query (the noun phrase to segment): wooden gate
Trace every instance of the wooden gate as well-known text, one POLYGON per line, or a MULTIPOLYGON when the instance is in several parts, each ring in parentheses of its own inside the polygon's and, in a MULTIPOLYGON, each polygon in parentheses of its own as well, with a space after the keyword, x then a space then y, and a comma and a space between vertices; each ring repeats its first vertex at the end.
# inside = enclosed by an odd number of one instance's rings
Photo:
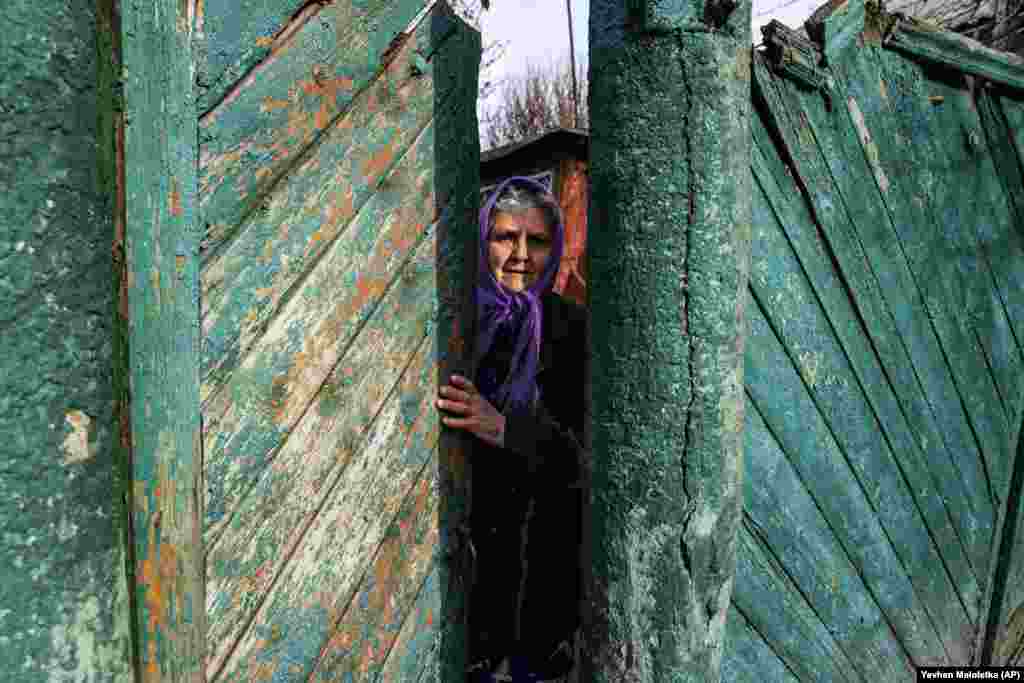
POLYGON ((195 45, 200 139, 199 198, 203 221, 201 288, 201 392, 203 427, 208 681, 413 680, 442 664, 443 628, 456 634, 462 590, 448 590, 442 540, 462 482, 456 452, 439 459, 439 423, 433 404, 441 371, 459 360, 456 287, 467 243, 472 245, 478 165, 475 108, 480 36, 440 4, 418 0, 255 1, 199 4, 195 45))

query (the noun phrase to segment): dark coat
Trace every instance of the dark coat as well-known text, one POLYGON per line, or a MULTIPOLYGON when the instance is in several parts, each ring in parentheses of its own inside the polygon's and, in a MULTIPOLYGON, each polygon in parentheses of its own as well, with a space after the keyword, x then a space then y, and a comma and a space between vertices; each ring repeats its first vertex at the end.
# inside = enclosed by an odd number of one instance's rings
POLYGON ((587 417, 585 386, 589 360, 587 311, 583 308, 550 292, 543 297, 542 341, 537 382, 541 392, 532 414, 506 415, 505 447, 499 448, 475 440, 472 456, 472 536, 476 554, 475 581, 470 603, 470 645, 472 661, 518 653, 528 657, 536 672, 552 678, 563 674, 571 663, 567 653, 551 658, 551 653, 563 641, 570 640, 579 623, 580 572, 579 557, 584 472, 589 460, 584 448, 584 427, 587 417), (520 642, 515 641, 515 620, 520 619, 520 642))

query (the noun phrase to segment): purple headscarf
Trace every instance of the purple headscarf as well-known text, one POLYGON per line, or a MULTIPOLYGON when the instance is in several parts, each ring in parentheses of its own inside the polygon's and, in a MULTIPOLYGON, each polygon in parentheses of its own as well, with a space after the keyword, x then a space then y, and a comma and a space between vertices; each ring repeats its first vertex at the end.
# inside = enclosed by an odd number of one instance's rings
POLYGON ((554 201, 555 219, 552 229, 552 248, 542 274, 532 285, 521 292, 512 291, 497 281, 489 266, 488 253, 492 211, 501 194, 509 185, 516 184, 550 197, 550 193, 545 186, 529 178, 517 176, 503 180, 491 194, 481 208, 479 222, 480 231, 477 287, 476 291, 478 330, 475 351, 478 360, 477 385, 483 395, 500 411, 506 413, 527 412, 538 392, 536 383, 542 328, 542 310, 540 299, 552 285, 561 260, 564 230, 560 213, 554 201), (492 373, 498 360, 487 355, 497 344, 513 340, 514 344, 508 374, 503 382, 492 373))

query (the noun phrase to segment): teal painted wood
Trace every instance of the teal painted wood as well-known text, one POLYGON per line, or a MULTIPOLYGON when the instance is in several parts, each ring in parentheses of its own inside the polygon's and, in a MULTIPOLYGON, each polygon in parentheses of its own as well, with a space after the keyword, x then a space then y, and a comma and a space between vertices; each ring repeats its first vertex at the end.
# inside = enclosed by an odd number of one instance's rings
MULTIPOLYGON (((752 161, 759 192, 755 194, 755 225, 759 226, 756 248, 772 235, 771 226, 777 224, 785 231, 790 246, 795 253, 856 376, 856 383, 870 407, 871 419, 885 443, 877 449, 893 458, 914 501, 908 508, 917 507, 927 524, 928 532, 942 557, 931 569, 941 565, 951 582, 970 623, 977 621, 977 604, 980 599, 978 581, 967 554, 964 541, 958 529, 971 514, 963 482, 946 457, 928 459, 915 438, 865 330, 849 297, 850 290, 834 267, 828 244, 824 242, 792 178, 786 171, 760 125, 756 125, 752 161), (941 472, 931 472, 928 465, 941 466, 941 472)), ((752 269, 752 282, 765 277, 764 271, 773 268, 762 258, 763 267, 752 269)), ((848 422, 840 416, 841 423, 831 428, 841 436, 848 422)), ((953 602, 944 598, 945 605, 952 609, 953 602)), ((847 389, 843 382, 838 382, 839 387, 847 389)))
MULTIPOLYGON (((336 675, 411 681, 429 671, 453 672, 464 667, 463 593, 468 585, 456 540, 465 517, 466 472, 461 439, 442 436, 433 402, 440 379, 465 364, 466 345, 465 256, 472 251, 477 203, 479 148, 465 130, 474 130, 480 37, 440 5, 430 14, 421 14, 415 32, 395 42, 383 73, 351 101, 349 108, 269 193, 266 216, 256 215, 205 262, 206 327, 236 341, 228 361, 214 360, 218 380, 204 383, 208 496, 222 514, 208 520, 211 633, 207 674, 214 680, 333 680, 336 675)), ((274 61, 258 73, 271 74, 274 61)))
POLYGON ((219 2, 208 0, 198 0, 197 5, 195 52, 196 85, 195 90, 196 110, 200 113, 206 112, 224 97, 232 87, 251 69, 270 54, 276 37, 289 25, 290 21, 304 6, 312 4, 317 10, 324 1, 311 3, 306 0, 236 0, 232 2, 219 2))
MULTIPOLYGON (((337 119, 352 109, 359 109, 367 87, 380 81, 379 76, 396 54, 392 40, 406 28, 426 1, 378 0, 369 3, 339 0, 328 4, 307 20, 297 22, 293 36, 260 64, 259 69, 237 86, 232 96, 200 119, 201 201, 206 225, 202 247, 206 261, 236 234, 243 219, 259 207, 268 191, 325 135, 339 125, 337 119)), ((320 9, 319 2, 307 5, 308 9, 320 9)), ((377 94, 383 104, 388 96, 377 94)), ((430 63, 424 76, 430 78, 430 63)))
POLYGON ((173 0, 122 2, 122 13, 125 114, 124 149, 127 272, 129 327, 133 487, 133 514, 137 615, 134 632, 141 660, 140 681, 202 681, 204 642, 202 511, 198 352, 199 330, 199 275, 196 161, 196 117, 192 92, 192 3, 173 0))
MULTIPOLYGON (((414 76, 409 68, 416 43, 410 40, 385 74, 355 103, 354 108, 322 141, 313 154, 281 183, 267 202, 267 209, 251 216, 240 235, 203 267, 203 400, 216 393, 243 360, 247 350, 288 297, 303 273, 340 239, 343 243, 351 221, 377 193, 398 197, 384 186, 386 177, 411 163, 429 164, 429 151, 418 156, 410 151, 433 116, 434 103, 430 77, 414 76)), ((417 32, 419 40, 429 39, 423 21, 417 32)), ((223 408, 203 408, 219 417, 223 408)), ((415 149, 429 150, 421 140, 415 149)))
MULTIPOLYGON (((987 569, 994 514, 976 445, 959 402, 943 401, 942 397, 957 395, 947 369, 941 362, 941 352, 916 303, 908 297, 913 285, 905 261, 888 246, 883 229, 889 221, 880 200, 872 193, 873 180, 854 129, 845 113, 834 106, 830 112, 819 102, 817 107, 783 84, 774 82, 759 63, 755 62, 755 97, 762 98, 766 119, 781 137, 802 186, 806 187, 816 220, 826 238, 877 354, 920 448, 937 480, 947 483, 949 471, 964 484, 966 511, 951 502, 950 511, 965 544, 976 576, 982 576, 987 569), (925 337, 914 331, 923 328, 928 333, 925 337)), ((951 496, 942 490, 947 501, 957 500, 951 496)))
MULTIPOLYGON (((921 485, 905 475, 884 437, 884 431, 848 359, 778 222, 774 218, 764 193, 754 193, 754 224, 761 228, 752 247, 752 262, 767 266, 751 270, 751 289, 764 305, 762 312, 781 342, 831 432, 892 545, 925 610, 925 615, 941 638, 947 661, 968 661, 968 640, 964 640, 972 625, 959 596, 959 579, 974 580, 965 561, 955 568, 967 576, 956 573, 951 576, 911 491, 921 485)), ((943 513, 940 520, 948 532, 943 540, 952 544, 951 557, 965 559, 959 542, 943 513)), ((754 150, 755 177, 767 184, 772 182, 757 172, 759 151, 754 150)), ((806 231, 798 237, 816 239, 817 235, 806 231)))
MULTIPOLYGON (((1017 190, 1024 185, 1024 169, 1016 151, 1014 131, 1010 127, 1001 104, 1002 96, 991 88, 982 86, 975 93, 975 104, 984 131, 987 146, 997 170, 997 175, 1003 184, 1005 194, 1015 215, 1016 226, 1024 225, 1024 195, 1017 190)), ((1023 230, 1016 230, 1018 237, 1023 230)))
MULTIPOLYGON (((1018 230, 1019 222, 1013 204, 1019 192, 1008 195, 985 135, 976 100, 965 84, 953 84, 938 78, 931 78, 925 69, 920 84, 926 92, 933 92, 944 99, 935 116, 939 136, 948 143, 959 140, 961 144, 941 144, 938 150, 948 153, 949 188, 957 194, 953 211, 961 216, 965 249, 960 258, 979 262, 979 281, 971 282, 977 289, 974 300, 969 300, 969 311, 974 313, 974 328, 992 363, 1009 424, 1011 457, 1021 423, 1021 411, 1024 397, 1024 267, 1024 236, 1018 230), (985 280, 985 270, 991 277, 985 280)), ((925 106, 919 97, 908 97, 912 105, 925 106)))
POLYGON ((750 624, 744 615, 733 604, 730 608, 726 625, 726 644, 722 664, 722 680, 737 683, 760 683, 765 680, 781 683, 799 683, 799 680, 750 624))
POLYGON ((966 36, 950 31, 938 30, 934 25, 911 18, 898 19, 883 42, 886 46, 932 62, 1018 89, 1024 89, 1024 59, 1017 55, 990 48, 966 36))
POLYGON ((1024 97, 1018 94, 1002 93, 999 98, 1000 109, 1007 123, 1007 127, 1010 133, 1010 139, 1016 152, 1019 163, 1024 164, 1024 97))
MULTIPOLYGON (((430 378, 436 376, 428 344, 424 343, 409 370, 375 418, 350 465, 345 468, 325 504, 312 521, 283 570, 227 660, 219 680, 249 680, 265 674, 309 679, 325 652, 334 654, 324 664, 363 671, 377 670, 386 656, 388 637, 378 620, 389 618, 376 607, 401 609, 407 597, 409 581, 417 585, 425 575, 431 554, 436 550, 439 530, 429 503, 430 488, 436 486, 436 448, 440 421, 432 405, 436 392, 430 378), (388 535, 401 531, 401 508, 412 492, 412 503, 404 512, 415 516, 405 536, 409 543, 404 547, 388 535), (378 582, 399 583, 398 589, 386 595, 373 591, 378 582), (408 564, 399 563, 394 553, 407 552, 408 564), (350 645, 360 645, 349 658, 341 656, 350 645), (416 482, 426 477, 418 492, 416 482)), ((429 258, 434 253, 429 248, 422 251, 429 258)))
MULTIPOLYGON (((906 140, 915 154, 916 173, 928 189, 926 195, 933 223, 931 235, 918 234, 918 242, 928 255, 922 261, 924 276, 947 284, 942 294, 954 324, 965 337, 974 338, 981 351, 980 357, 993 381, 995 401, 986 405, 998 423, 998 408, 1002 409, 1004 429, 1003 434, 1007 434, 1016 391, 1015 379, 1020 373, 1020 356, 993 275, 978 239, 978 227, 988 232, 990 242, 997 235, 1008 233, 1011 226, 1006 223, 1006 201, 998 195, 998 183, 990 164, 983 165, 982 132, 971 119, 959 117, 953 105, 959 94, 966 94, 966 83, 946 94, 921 66, 892 53, 878 52, 876 66, 885 85, 885 92, 896 118, 892 129, 898 144, 906 140), (932 104, 929 100, 933 93, 949 98, 949 106, 932 104)), ((997 490, 1001 501, 1006 492, 997 490)), ((1005 449, 999 455, 1006 459, 1005 449)))
MULTIPOLYGON (((481 50, 481 34, 466 27, 442 2, 432 14, 432 59, 435 63, 435 103, 452 99, 453 106, 440 108, 436 125, 434 196, 440 216, 438 230, 436 301, 438 317, 433 349, 438 361, 437 387, 450 381, 452 372, 475 377, 472 358, 476 329, 475 287, 465 286, 477 277, 480 152, 476 139, 465 132, 478 130, 476 108, 481 50)), ((393 651, 404 669, 408 662, 423 661, 417 681, 460 680, 467 666, 467 597, 471 588, 473 561, 468 531, 469 507, 471 499, 469 449, 474 438, 460 430, 442 429, 437 474, 442 492, 438 516, 441 549, 437 583, 427 583, 427 589, 438 594, 428 598, 440 606, 430 621, 415 620, 414 638, 405 645, 396 644, 393 651)), ((401 680, 412 680, 411 672, 401 680)))
MULTIPOLYGON (((431 309, 428 304, 430 275, 423 260, 430 257, 430 244, 419 246, 419 260, 406 265, 383 300, 322 384, 299 422, 293 428, 274 459, 274 466, 260 469, 256 485, 244 495, 227 528, 207 545, 209 573, 208 585, 211 653, 209 663, 211 673, 219 670, 248 619, 258 607, 303 538, 314 518, 334 493, 346 470, 362 462, 370 427, 388 400, 415 349, 422 346, 431 324, 431 309)), ((308 296, 323 299, 337 278, 331 272, 313 272, 308 296), (317 282, 322 274, 328 282, 317 282)), ((402 400, 413 400, 414 393, 402 400)))
POLYGON ((658 13, 637 16, 639 3, 609 0, 591 3, 591 203, 590 264, 593 368, 591 376, 593 481, 588 529, 590 561, 584 569, 584 652, 580 678, 593 683, 632 680, 718 680, 741 505, 742 354, 744 310, 749 250, 749 3, 716 7, 695 2, 660 3, 658 13))
MULTIPOLYGON (((945 656, 943 645, 895 550, 893 539, 887 535, 870 503, 793 364, 766 320, 751 307, 749 347, 745 370, 747 392, 830 526, 837 541, 861 577, 869 594, 885 618, 866 619, 867 626, 878 631, 872 636, 880 642, 889 639, 888 626, 880 625, 888 620, 895 635, 893 649, 903 648, 914 662, 942 662, 945 656)), ((904 668, 896 661, 878 661, 885 676, 904 675, 904 668)), ((841 642, 860 643, 860 635, 840 629, 836 637, 841 642)), ((858 659, 864 652, 850 654, 851 659, 858 659)), ((759 306, 768 307, 770 303, 757 301, 759 306)), ((836 615, 823 621, 830 622, 840 617, 836 615)), ((794 514, 794 520, 800 520, 800 514, 794 514)))
MULTIPOLYGON (((999 505, 1007 480, 1005 461, 1008 433, 1005 415, 999 408, 998 396, 976 337, 965 334, 951 305, 956 259, 942 254, 942 242, 936 234, 941 222, 934 214, 935 194, 943 189, 936 174, 929 169, 930 163, 917 146, 926 144, 918 132, 913 139, 902 135, 897 129, 888 95, 880 91, 885 85, 878 62, 873 59, 871 48, 849 51, 833 68, 850 92, 847 107, 853 124, 859 130, 865 154, 874 157, 876 178, 897 239, 890 245, 899 246, 910 272, 912 295, 921 298, 920 305, 929 325, 922 324, 917 334, 934 334, 939 343, 932 360, 948 366, 982 456, 987 486, 995 505, 999 505)), ((879 52, 881 59, 894 58, 891 54, 879 52)))
MULTIPOLYGON (((434 212, 429 187, 423 181, 433 162, 432 127, 426 127, 389 178, 393 188, 374 194, 344 238, 336 239, 316 268, 324 267, 324 277, 305 283, 313 287, 301 296, 292 295, 264 333, 256 338, 237 371, 228 376, 227 384, 206 409, 216 430, 208 434, 205 454, 213 488, 208 505, 207 524, 214 525, 229 512, 274 454, 284 435, 294 426, 331 368, 371 314, 397 268, 424 231, 434 212), (346 285, 341 296, 316 296, 316 290, 330 291, 332 281, 346 285)), ((307 243, 310 248, 319 248, 314 234, 307 243)), ((309 223, 310 230, 319 224, 309 223)))
MULTIPOLYGON (((858 682, 864 680, 853 663, 849 659, 782 567, 768 545, 757 537, 756 528, 746 516, 738 536, 736 582, 731 608, 743 612, 752 626, 786 667, 802 682, 858 682)), ((754 407, 750 406, 746 416, 756 412, 754 407)))
MULTIPOLYGON (((745 485, 745 506, 750 528, 759 542, 769 548, 777 567, 793 583, 794 601, 799 596, 806 602, 852 668, 851 676, 869 681, 903 672, 901 662, 883 661, 877 657, 879 649, 899 650, 898 641, 870 589, 838 537, 842 531, 827 521, 828 512, 815 498, 821 491, 792 465, 754 401, 749 406, 753 414, 747 422, 748 432, 747 442, 755 448, 748 463, 751 485, 745 485)), ((755 595, 750 597, 750 619, 765 608, 755 595)))

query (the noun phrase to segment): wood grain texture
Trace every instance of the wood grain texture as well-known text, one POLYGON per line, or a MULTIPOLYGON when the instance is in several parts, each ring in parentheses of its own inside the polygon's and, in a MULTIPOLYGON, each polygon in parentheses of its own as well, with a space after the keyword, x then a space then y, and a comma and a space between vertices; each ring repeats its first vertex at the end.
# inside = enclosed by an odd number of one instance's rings
POLYGON ((761 101, 766 120, 782 141, 793 164, 794 176, 805 189, 817 223, 828 244, 848 291, 910 428, 945 499, 978 580, 989 566, 990 534, 995 514, 977 448, 960 403, 943 399, 958 395, 919 302, 910 297, 914 284, 902 255, 889 246, 889 219, 877 194, 870 168, 854 128, 837 103, 829 112, 820 101, 816 107, 780 82, 774 82, 760 64, 755 62, 755 98, 761 101), (950 478, 963 482, 960 492, 950 478))
MULTIPOLYGON (((968 557, 960 528, 971 513, 963 482, 941 450, 932 457, 919 446, 862 323, 857 320, 855 306, 839 272, 833 266, 828 247, 813 223, 813 217, 797 198, 800 192, 760 129, 756 127, 753 160, 754 175, 765 202, 757 201, 760 194, 755 194, 755 225, 759 226, 756 248, 771 240, 771 226, 776 223, 784 230, 793 249, 856 376, 855 383, 871 408, 871 416, 853 429, 863 436, 866 424, 873 424, 878 433, 867 437, 885 440, 874 447, 897 466, 914 503, 904 499, 909 514, 921 514, 942 561, 933 564, 931 571, 940 566, 953 584, 961 609, 965 610, 970 624, 977 621, 980 583, 968 557), (761 146, 767 147, 770 158, 761 153, 761 146), (774 215, 765 215, 766 201, 774 215)), ((814 353, 807 353, 809 376, 818 384, 849 389, 851 382, 820 371, 814 353)), ((765 265, 752 270, 752 282, 763 280, 770 268, 766 260, 758 260, 765 265)), ((845 415, 841 414, 831 429, 840 436, 849 425, 845 415)), ((849 396, 855 407, 860 402, 859 391, 849 396)), ((942 601, 946 609, 955 609, 946 595, 942 601)))
MULTIPOLYGON (((419 0, 374 0, 370 2, 335 0, 301 25, 291 39, 235 86, 234 94, 200 120, 200 188, 205 230, 202 248, 206 260, 234 235, 245 218, 260 207, 268 191, 309 153, 310 146, 318 143, 326 132, 338 125, 338 118, 351 110, 366 109, 366 88, 378 83, 376 98, 382 102, 379 77, 397 56, 391 42, 404 30, 424 3, 419 0)), ((394 81, 389 93, 400 86, 394 81)))
MULTIPOLYGON (((219 2, 208 0, 199 0, 197 4, 196 34, 194 44, 194 58, 196 74, 195 100, 197 113, 204 113, 224 97, 233 84, 271 53, 276 37, 286 30, 292 18, 305 6, 311 4, 308 0, 236 0, 232 2, 219 2)), ((314 2, 317 9, 320 3, 314 2)))
POLYGON ((722 663, 722 680, 740 683, 758 683, 767 680, 783 683, 798 683, 799 680, 778 655, 752 626, 739 609, 733 604, 730 608, 726 626, 726 639, 727 645, 722 663))
POLYGON ((198 353, 199 296, 196 179, 196 118, 192 93, 192 4, 176 0, 134 1, 122 2, 125 117, 124 148, 127 274, 129 333, 133 487, 132 529, 134 538, 136 622, 134 633, 141 660, 138 681, 196 683, 203 680, 204 623, 201 470, 198 353))
MULTIPOLYGON (((327 500, 306 531, 277 582, 273 586, 223 668, 223 680, 246 680, 283 674, 304 679, 310 675, 319 654, 341 620, 346 619, 342 632, 353 627, 348 619, 353 598, 411 487, 430 461, 438 439, 439 423, 433 403, 437 391, 423 378, 432 376, 428 344, 423 344, 416 361, 378 415, 351 463, 345 467, 327 500)), ((414 564, 405 569, 416 576, 414 564)))
POLYGON ((303 284, 303 290, 292 297, 252 348, 208 411, 217 430, 209 432, 206 439, 206 461, 211 488, 207 515, 208 535, 218 536, 217 525, 254 482, 304 412, 323 381, 370 316, 411 250, 422 240, 434 210, 429 177, 433 154, 432 129, 428 128, 392 175, 393 189, 377 194, 364 208, 347 239, 337 241, 303 284), (344 289, 336 296, 323 295, 338 289, 340 282, 344 289))
MULTIPOLYGON (((837 542, 856 570, 872 598, 895 634, 895 647, 904 649, 907 658, 917 662, 941 662, 945 656, 944 647, 896 552, 893 540, 887 535, 869 501, 794 366, 766 321, 751 308, 750 319, 750 350, 747 355, 745 372, 747 392, 828 523, 837 542)), ((879 662, 879 666, 896 667, 884 672, 886 676, 904 675, 897 662, 879 662)), ((855 642, 854 634, 839 633, 837 640, 855 642)), ((878 620, 868 620, 867 625, 878 624, 878 620)))
MULTIPOLYGON (((786 666, 801 681, 823 683, 827 681, 852 682, 863 680, 856 667, 841 648, 766 545, 756 537, 755 528, 746 516, 738 538, 736 578, 733 600, 734 608, 744 613, 751 625, 786 666)), ((752 405, 746 415, 756 412, 752 405)))
MULTIPOLYGON (((403 54, 336 127, 311 156, 288 176, 269 200, 266 211, 252 216, 242 233, 221 253, 203 266, 203 401, 218 391, 303 275, 347 230, 353 218, 376 193, 395 198, 403 182, 416 182, 405 175, 422 171, 408 168, 409 163, 426 162, 423 154, 408 153, 433 115, 433 95, 430 78, 413 76, 409 70, 413 41, 409 41, 403 54)), ((223 409, 203 409, 217 418, 223 409)))
MULTIPOLYGON (((956 536, 940 506, 937 516, 950 559, 962 561, 953 565, 954 573, 945 567, 941 553, 911 490, 919 487, 918 480, 907 477, 886 441, 883 429, 846 354, 829 323, 821 301, 816 296, 779 224, 773 219, 764 194, 754 192, 754 223, 761 228, 752 248, 752 262, 772 265, 751 270, 751 290, 762 304, 749 315, 762 315, 780 340, 852 472, 900 561, 899 570, 907 575, 924 608, 924 615, 941 637, 947 661, 969 661, 966 635, 973 625, 960 598, 950 599, 961 591, 958 584, 963 582, 976 601, 977 585, 956 536)), ((814 232, 804 231, 799 237, 816 239, 814 232)), ((755 168, 760 154, 755 150, 755 168)), ((769 181, 756 171, 754 176, 769 181)), ((839 287, 834 294, 844 293, 839 287)))
POLYGON ((214 647, 208 667, 216 672, 234 642, 293 552, 345 469, 351 465, 371 425, 391 393, 417 347, 424 347, 432 314, 430 302, 432 275, 428 259, 432 257, 429 240, 418 248, 419 259, 405 265, 391 289, 323 383, 304 415, 286 439, 272 466, 263 469, 254 488, 246 494, 223 533, 208 545, 208 611, 211 616, 210 641, 214 647))
POLYGON ((955 231, 948 237, 936 231, 944 230, 942 219, 934 212, 946 199, 936 196, 944 191, 943 179, 933 168, 933 156, 924 154, 922 149, 926 146, 924 126, 917 122, 916 130, 895 119, 895 84, 886 82, 884 68, 878 60, 899 59, 890 53, 855 49, 833 67, 850 89, 846 107, 859 132, 865 154, 877 154, 879 169, 886 169, 891 182, 889 191, 883 191, 883 202, 890 216, 899 249, 905 257, 913 283, 911 291, 920 296, 931 330, 939 344, 933 360, 947 365, 982 455, 989 491, 996 507, 1002 502, 1007 482, 1006 451, 1008 443, 1007 421, 983 351, 975 335, 966 333, 953 304, 958 298, 955 291, 959 254, 946 251, 947 240, 954 245, 960 240, 955 231), (907 182, 912 168, 916 177, 914 184, 907 182))

